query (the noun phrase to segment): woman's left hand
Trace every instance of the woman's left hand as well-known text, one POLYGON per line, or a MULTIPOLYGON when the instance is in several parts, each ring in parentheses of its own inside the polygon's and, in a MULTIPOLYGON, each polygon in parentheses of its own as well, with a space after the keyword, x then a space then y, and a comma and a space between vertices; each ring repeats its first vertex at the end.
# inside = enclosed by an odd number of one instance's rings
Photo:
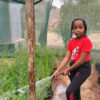
POLYGON ((64 69, 64 73, 63 71, 64 75, 68 75, 70 71, 70 67, 65 70, 64 69))

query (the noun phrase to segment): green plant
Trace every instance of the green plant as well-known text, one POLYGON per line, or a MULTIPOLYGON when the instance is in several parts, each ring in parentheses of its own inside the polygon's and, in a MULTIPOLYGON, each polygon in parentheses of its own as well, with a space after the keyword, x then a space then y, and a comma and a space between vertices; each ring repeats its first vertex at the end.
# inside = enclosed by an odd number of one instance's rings
MULTIPOLYGON (((28 98, 28 95, 25 94, 29 91, 27 90, 25 90, 25 93, 21 95, 17 92, 13 93, 15 94, 10 94, 14 91, 16 91, 16 90, 25 86, 28 85, 28 57, 27 50, 22 48, 20 45, 19 48, 13 55, 14 55, 14 58, 5 58, 5 60, 2 56, 0 59, 2 59, 0 65, 0 70, 1 68, 0 73, 0 96, 5 97, 5 95, 9 98, 6 100, 25 100, 25 98, 28 98), (13 60, 8 60, 8 59, 12 59, 13 60), (2 61, 3 59, 4 61, 4 62, 2 61)), ((37 46, 36 48, 35 65, 36 77, 36 81, 38 81, 49 76, 53 73, 54 67, 55 65, 56 67, 56 63, 55 58, 56 58, 55 54, 52 50, 42 47, 44 48, 37 46)), ((50 88, 50 84, 48 83, 47 83, 46 87, 44 83, 45 89, 44 90, 43 89, 44 93, 41 93, 42 88, 44 88, 44 87, 38 88, 38 91, 40 91, 41 96, 42 97, 36 96, 40 98, 36 100, 42 100, 41 97, 43 98, 47 97, 48 93, 47 95, 48 91, 47 93, 49 86, 50 88)))

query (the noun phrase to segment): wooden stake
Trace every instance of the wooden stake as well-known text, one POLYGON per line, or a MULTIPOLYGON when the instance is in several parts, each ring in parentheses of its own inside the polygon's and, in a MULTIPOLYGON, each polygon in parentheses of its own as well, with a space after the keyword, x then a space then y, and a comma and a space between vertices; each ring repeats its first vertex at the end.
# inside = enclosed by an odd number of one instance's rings
POLYGON ((26 0, 26 18, 27 30, 28 44, 28 64, 29 78, 29 100, 36 100, 35 87, 35 20, 34 16, 35 18, 34 5, 34 0, 26 0))

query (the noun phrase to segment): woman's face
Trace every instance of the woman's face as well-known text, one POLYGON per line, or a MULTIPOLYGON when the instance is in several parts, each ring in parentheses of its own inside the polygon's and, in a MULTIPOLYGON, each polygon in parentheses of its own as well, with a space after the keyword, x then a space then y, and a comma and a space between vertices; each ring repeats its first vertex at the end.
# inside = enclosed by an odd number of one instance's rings
POLYGON ((85 30, 83 22, 80 20, 76 20, 73 24, 73 31, 77 38, 83 36, 85 30))

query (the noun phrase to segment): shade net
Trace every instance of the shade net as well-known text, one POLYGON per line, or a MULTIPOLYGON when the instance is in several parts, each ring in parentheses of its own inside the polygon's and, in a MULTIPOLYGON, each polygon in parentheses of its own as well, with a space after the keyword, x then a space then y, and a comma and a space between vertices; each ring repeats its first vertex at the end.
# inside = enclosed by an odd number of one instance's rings
MULTIPOLYGON (((25 0, 0 0, 0 30, 1 28, 0 33, 0 38, 1 36, 0 40, 1 48, 0 46, 1 52, 4 51, 3 48, 7 50, 6 52, 9 51, 7 52, 11 51, 11 53, 14 49, 14 48, 16 49, 18 45, 18 42, 22 41, 24 44, 27 40, 26 23, 25 4, 25 0), (11 50, 8 49, 12 48, 11 49, 11 50)), ((46 45, 47 41, 47 35, 48 23, 50 11, 52 4, 52 0, 34 0, 35 8, 35 24, 36 40, 36 44, 45 45, 46 45)))
MULTIPOLYGON (((25 0, 0 0, 1 1, 9 3, 14 3, 25 4, 25 0)), ((34 0, 34 4, 36 4, 44 0, 34 0)))

